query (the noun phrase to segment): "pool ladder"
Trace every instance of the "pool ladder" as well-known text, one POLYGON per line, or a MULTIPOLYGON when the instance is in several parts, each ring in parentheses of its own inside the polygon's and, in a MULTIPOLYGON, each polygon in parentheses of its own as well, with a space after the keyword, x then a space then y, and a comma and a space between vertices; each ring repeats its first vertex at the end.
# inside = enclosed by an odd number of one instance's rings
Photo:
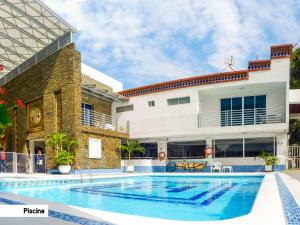
MULTIPOLYGON (((78 165, 77 166, 78 170, 79 168, 80 174, 81 180, 80 178, 81 182, 81 190, 83 187, 83 169, 82 164, 78 165)), ((92 183, 92 174, 90 170, 90 167, 89 166, 85 167, 87 168, 89 173, 90 179, 90 183, 92 183)), ((75 170, 74 168, 74 177, 76 175, 75 170)))

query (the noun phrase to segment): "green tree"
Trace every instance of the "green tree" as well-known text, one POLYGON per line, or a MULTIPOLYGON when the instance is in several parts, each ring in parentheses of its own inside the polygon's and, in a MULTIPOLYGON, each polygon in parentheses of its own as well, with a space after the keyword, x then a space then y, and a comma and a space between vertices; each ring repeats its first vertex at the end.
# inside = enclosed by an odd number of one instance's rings
POLYGON ((145 149, 140 145, 139 141, 135 140, 129 141, 131 140, 127 140, 126 143, 126 145, 122 145, 118 146, 118 149, 122 151, 126 151, 128 157, 129 165, 130 165, 131 156, 133 152, 140 152, 144 153, 145 149))
POLYGON ((292 89, 296 89, 300 88, 300 48, 298 48, 294 50, 292 54, 291 61, 290 79, 290 88, 292 89))
POLYGON ((290 119, 289 124, 289 143, 290 145, 295 144, 300 144, 300 121, 297 119, 290 119))

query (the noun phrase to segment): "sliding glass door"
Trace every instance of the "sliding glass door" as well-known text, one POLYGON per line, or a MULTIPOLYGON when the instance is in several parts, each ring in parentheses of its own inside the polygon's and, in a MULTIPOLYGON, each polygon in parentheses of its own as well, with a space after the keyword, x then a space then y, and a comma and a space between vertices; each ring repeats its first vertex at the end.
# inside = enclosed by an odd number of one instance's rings
POLYGON ((221 99, 221 126, 234 126, 245 125, 262 124, 266 122, 266 95, 260 95, 258 96, 247 96, 243 97, 227 98, 221 99))

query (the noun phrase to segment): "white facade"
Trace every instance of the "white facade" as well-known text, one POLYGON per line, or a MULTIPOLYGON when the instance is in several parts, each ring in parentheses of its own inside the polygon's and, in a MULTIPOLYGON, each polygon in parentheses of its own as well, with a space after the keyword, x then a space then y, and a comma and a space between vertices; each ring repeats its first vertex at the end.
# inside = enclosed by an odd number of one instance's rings
POLYGON ((123 84, 119 81, 97 70, 83 63, 81 65, 81 70, 82 74, 87 76, 95 80, 108 86, 112 88, 114 92, 118 92, 123 90, 123 84))
MULTIPOLYGON (((123 120, 129 120, 130 138, 139 140, 143 143, 159 143, 158 152, 167 152, 167 143, 205 140, 207 146, 212 146, 215 140, 222 139, 257 138, 266 137, 273 137, 276 151, 282 165, 286 165, 288 140, 287 136, 289 116, 289 89, 290 57, 272 59, 270 69, 260 70, 248 70, 248 80, 201 85, 143 94, 129 97, 127 102, 119 103, 114 103, 112 112, 117 116, 123 120), (221 99, 228 98, 251 96, 258 96, 260 95, 266 95, 266 110, 265 114, 266 120, 263 124, 245 125, 244 116, 245 111, 241 109, 242 117, 242 124, 231 126, 221 126, 221 99), (168 105, 168 99, 177 98, 190 97, 190 104, 168 105), (133 111, 129 111, 118 113, 115 111, 118 106, 134 105, 133 111), (155 101, 155 106, 151 107, 147 106, 149 101, 155 101)), ((217 158, 216 160, 229 165, 253 165, 262 164, 263 162, 259 160, 254 160, 253 157, 246 157, 244 152, 242 157, 217 158)), ((143 160, 145 164, 149 164, 148 160, 143 160)), ((137 164, 140 165, 142 161, 137 164)))

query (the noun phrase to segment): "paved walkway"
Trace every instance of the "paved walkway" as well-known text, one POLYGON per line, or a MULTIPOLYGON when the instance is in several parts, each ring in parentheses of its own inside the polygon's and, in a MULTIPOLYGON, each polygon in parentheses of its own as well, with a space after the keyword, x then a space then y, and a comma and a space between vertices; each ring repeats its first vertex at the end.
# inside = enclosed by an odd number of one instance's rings
POLYGON ((7 193, 0 193, 0 204, 13 205, 18 204, 22 205, 23 204, 47 204, 49 210, 47 218, 0 218, 0 225, 79 225, 77 224, 84 225, 114 225, 110 223, 84 212, 78 210, 72 207, 59 203, 50 202, 45 200, 41 200, 13 194, 7 193))

